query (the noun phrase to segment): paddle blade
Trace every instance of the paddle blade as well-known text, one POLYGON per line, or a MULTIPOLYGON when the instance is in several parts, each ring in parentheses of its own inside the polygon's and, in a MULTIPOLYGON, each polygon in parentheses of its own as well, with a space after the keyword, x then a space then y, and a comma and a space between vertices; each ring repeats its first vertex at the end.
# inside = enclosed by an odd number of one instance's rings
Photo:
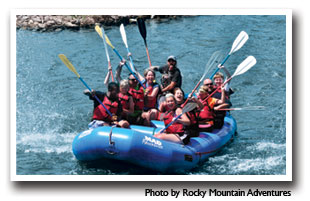
POLYGON ((105 40, 108 45, 113 49, 114 49, 114 47, 110 41, 106 34, 105 35, 105 40))
POLYGON ((147 33, 145 23, 143 19, 142 18, 138 18, 137 20, 139 31, 144 40, 146 39, 147 33))
POLYGON ((103 39, 103 34, 101 28, 97 25, 96 24, 95 29, 99 36, 103 39))
POLYGON ((248 39, 249 38, 248 34, 244 31, 241 31, 235 40, 232 46, 231 50, 229 54, 231 54, 239 50, 245 43, 248 39))
POLYGON ((212 67, 213 67, 217 64, 219 64, 223 57, 223 56, 220 51, 215 51, 217 52, 214 52, 208 61, 206 65, 206 67, 203 75, 201 79, 202 81, 206 75, 212 67))
POLYGON ((191 111, 197 107, 197 103, 189 103, 187 104, 186 104, 182 110, 182 114, 186 113, 187 112, 191 111))
POLYGON ((255 57, 251 56, 249 56, 240 64, 239 65, 236 70, 232 76, 232 77, 245 73, 247 71, 256 64, 256 60, 255 57))
POLYGON ((127 41, 127 39, 125 29, 123 24, 121 24, 120 27, 120 31, 122 39, 126 47, 127 48, 128 48, 127 41))
POLYGON ((72 64, 67 58, 64 54, 60 54, 58 55, 59 57, 62 61, 69 69, 70 70, 74 73, 75 73, 78 78, 80 78, 80 76, 77 72, 73 65, 72 64))

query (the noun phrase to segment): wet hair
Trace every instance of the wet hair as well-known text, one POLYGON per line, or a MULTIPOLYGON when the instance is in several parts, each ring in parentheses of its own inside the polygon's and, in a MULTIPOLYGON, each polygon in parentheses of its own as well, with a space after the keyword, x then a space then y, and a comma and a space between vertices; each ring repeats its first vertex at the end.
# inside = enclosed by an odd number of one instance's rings
POLYGON ((220 78, 224 79, 224 75, 220 72, 218 72, 214 75, 213 79, 220 78))
POLYGON ((123 88, 127 88, 125 87, 129 88, 129 84, 128 80, 121 80, 120 83, 120 87, 123 88))
POLYGON ((149 69, 145 69, 144 72, 144 77, 146 77, 149 71, 150 72, 151 71, 153 73, 154 77, 155 78, 156 78, 156 74, 155 71, 152 71, 154 70, 147 68, 149 69))
POLYGON ((184 97, 185 97, 185 93, 184 92, 181 88, 177 87, 175 89, 174 87, 173 94, 175 95, 177 90, 180 90, 182 92, 183 96, 184 97))
POLYGON ((119 91, 119 85, 115 82, 110 82, 108 85, 108 91, 112 91, 116 89, 118 93, 119 91))

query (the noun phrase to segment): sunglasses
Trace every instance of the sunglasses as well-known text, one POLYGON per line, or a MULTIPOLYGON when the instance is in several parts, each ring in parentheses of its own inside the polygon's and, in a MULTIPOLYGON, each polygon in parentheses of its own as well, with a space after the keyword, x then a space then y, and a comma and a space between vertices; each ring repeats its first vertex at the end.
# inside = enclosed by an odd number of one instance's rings
POLYGON ((128 79, 132 81, 138 81, 135 79, 128 79))
POLYGON ((203 85, 207 86, 212 86, 213 84, 214 83, 210 83, 206 84, 203 85))

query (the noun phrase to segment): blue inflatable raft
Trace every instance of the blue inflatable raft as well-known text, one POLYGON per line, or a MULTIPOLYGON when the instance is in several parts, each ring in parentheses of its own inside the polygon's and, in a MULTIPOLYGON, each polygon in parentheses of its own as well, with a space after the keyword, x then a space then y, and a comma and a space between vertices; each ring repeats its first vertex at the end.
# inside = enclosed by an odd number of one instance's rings
POLYGON ((212 133, 202 132, 200 133, 199 137, 194 137, 190 139, 190 143, 184 145, 166 141, 153 137, 153 134, 157 132, 164 127, 163 122, 157 121, 153 121, 154 127, 134 126, 134 125, 129 129, 113 127, 101 127, 84 131, 77 135, 74 140, 72 146, 75 157, 81 161, 90 161, 104 159, 112 159, 130 163, 164 173, 173 172, 183 172, 196 167, 199 163, 204 161, 209 157, 215 154, 232 139, 237 129, 236 122, 233 117, 228 115, 225 118, 224 126, 220 129, 214 129, 212 133))

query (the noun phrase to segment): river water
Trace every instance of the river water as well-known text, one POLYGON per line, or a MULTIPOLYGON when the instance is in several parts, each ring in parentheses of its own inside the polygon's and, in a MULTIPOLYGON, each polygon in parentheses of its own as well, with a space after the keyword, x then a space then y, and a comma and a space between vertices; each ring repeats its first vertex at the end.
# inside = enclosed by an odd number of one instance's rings
MULTIPOLYGON (((245 74, 235 77, 230 84, 235 93, 230 97, 234 107, 263 106, 267 109, 260 111, 252 111, 244 110, 231 112, 238 124, 238 134, 233 142, 227 146, 215 156, 187 174, 220 175, 286 175, 286 32, 286 16, 238 15, 219 16, 200 16, 182 17, 174 20, 152 21, 147 21, 147 39, 152 65, 163 65, 169 55, 175 55, 178 61, 178 65, 183 75, 183 88, 187 93, 191 91, 202 75, 206 64, 213 52, 220 50, 224 57, 228 53, 234 40, 242 29, 249 34, 249 39, 243 47, 229 58, 225 65, 232 75, 236 68, 247 56, 252 55, 257 59, 257 64, 245 74)), ((76 160, 72 152, 71 144, 75 135, 86 129, 92 115, 93 104, 82 92, 85 88, 75 75, 66 68, 57 55, 65 54, 91 88, 104 91, 103 79, 107 72, 107 61, 102 41, 93 29, 72 31, 67 30, 59 32, 43 33, 24 30, 16 30, 16 85, 16 175, 50 175, 139 174, 153 174, 155 173, 129 166, 125 168, 123 164, 98 165, 81 163, 76 160)), ((140 73, 149 66, 143 41, 136 24, 125 26, 128 44, 133 56, 135 65, 140 73)), ((106 33, 117 50, 125 57, 127 53, 117 26, 105 27, 106 33)), ((118 57, 109 49, 113 70, 119 62, 118 57)), ((123 73, 128 73, 125 69, 123 73)))

